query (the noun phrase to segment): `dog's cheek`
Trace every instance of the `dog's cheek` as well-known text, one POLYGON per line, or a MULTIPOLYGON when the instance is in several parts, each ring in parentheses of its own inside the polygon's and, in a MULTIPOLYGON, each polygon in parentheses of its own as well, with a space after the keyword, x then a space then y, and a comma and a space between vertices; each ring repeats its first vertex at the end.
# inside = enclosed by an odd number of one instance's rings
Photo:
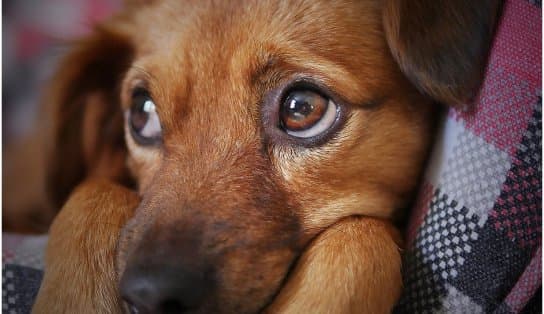
POLYGON ((420 98, 390 100, 374 111, 357 110, 352 113, 347 123, 335 138, 320 147, 305 149, 298 147, 276 147, 272 150, 273 164, 276 170, 283 179, 285 187, 301 206, 300 215, 303 229, 315 233, 343 218, 352 215, 364 215, 376 217, 389 218, 395 208, 402 207, 416 184, 420 169, 426 157, 430 131, 428 103, 419 103, 420 98), (411 102, 419 106, 411 106, 411 102))
POLYGON ((126 161, 129 171, 138 184, 138 189, 141 193, 149 187, 153 177, 158 171, 160 167, 162 158, 162 153, 159 147, 148 148, 140 146, 134 142, 130 134, 127 133, 129 132, 125 127, 125 139, 128 149, 128 155, 126 161))
MULTIPOLYGON (((290 196, 299 206, 299 214, 303 231, 308 234, 315 234, 342 217, 360 202, 359 193, 353 193, 351 186, 345 184, 346 175, 356 176, 353 167, 345 161, 352 154, 357 154, 356 150, 364 136, 365 123, 367 118, 364 113, 355 111, 340 132, 328 142, 320 146, 308 148, 292 146, 275 146, 270 150, 272 165, 282 182, 284 188, 290 196)), ((364 191, 371 191, 367 187, 364 191)), ((363 176, 358 180, 364 180, 363 176)))

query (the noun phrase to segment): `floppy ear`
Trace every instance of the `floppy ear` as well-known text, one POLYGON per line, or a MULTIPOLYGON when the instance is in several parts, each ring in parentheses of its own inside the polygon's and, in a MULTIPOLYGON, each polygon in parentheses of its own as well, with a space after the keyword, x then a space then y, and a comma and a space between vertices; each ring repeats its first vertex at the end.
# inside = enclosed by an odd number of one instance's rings
POLYGON ((476 93, 483 74, 494 31, 494 27, 500 11, 500 0, 455 1, 447 0, 387 0, 384 7, 383 16, 384 27, 388 43, 393 56, 408 79, 422 92, 440 102, 452 105, 464 102, 471 98, 476 93))
POLYGON ((127 182, 128 176, 125 166, 126 149, 123 136, 123 117, 119 101, 119 87, 122 76, 130 65, 133 53, 133 48, 128 36, 122 32, 123 27, 115 27, 113 23, 97 27, 92 34, 78 42, 61 62, 49 88, 46 100, 46 111, 52 115, 52 141, 48 158, 46 185, 52 202, 60 208, 73 188, 85 177, 104 177, 120 183, 127 182))

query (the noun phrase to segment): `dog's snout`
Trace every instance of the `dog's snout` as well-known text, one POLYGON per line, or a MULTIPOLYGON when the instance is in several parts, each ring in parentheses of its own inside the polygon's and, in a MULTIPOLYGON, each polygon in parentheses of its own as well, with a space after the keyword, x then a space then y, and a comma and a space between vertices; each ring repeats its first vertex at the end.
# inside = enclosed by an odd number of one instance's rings
POLYGON ((186 269, 182 267, 164 266, 146 266, 129 267, 125 272, 120 283, 120 292, 123 299, 128 303, 128 307, 131 313, 147 313, 151 314, 176 313, 181 313, 198 309, 202 304, 207 292, 211 291, 211 281, 208 275, 204 272, 186 269))

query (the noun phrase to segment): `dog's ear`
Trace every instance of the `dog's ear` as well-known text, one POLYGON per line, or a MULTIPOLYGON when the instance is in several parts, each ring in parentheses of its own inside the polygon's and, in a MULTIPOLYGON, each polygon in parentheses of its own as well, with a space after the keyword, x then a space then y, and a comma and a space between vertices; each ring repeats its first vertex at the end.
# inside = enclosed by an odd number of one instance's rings
POLYGON ((124 27, 116 27, 113 23, 96 27, 92 34, 76 43, 61 61, 46 95, 46 112, 51 114, 52 128, 50 151, 47 160, 46 189, 52 201, 59 209, 73 188, 86 176, 105 177, 117 182, 126 182, 128 174, 125 167, 126 149, 123 136, 123 117, 119 101, 119 88, 122 77, 130 65, 133 53, 133 47, 128 35, 122 31, 124 27))
POLYGON ((383 15, 384 29, 389 46, 393 56, 408 79, 422 92, 440 102, 452 105, 463 103, 472 97, 477 90, 481 81, 494 31, 494 27, 500 11, 500 0, 455 1, 447 0, 386 0, 383 15))

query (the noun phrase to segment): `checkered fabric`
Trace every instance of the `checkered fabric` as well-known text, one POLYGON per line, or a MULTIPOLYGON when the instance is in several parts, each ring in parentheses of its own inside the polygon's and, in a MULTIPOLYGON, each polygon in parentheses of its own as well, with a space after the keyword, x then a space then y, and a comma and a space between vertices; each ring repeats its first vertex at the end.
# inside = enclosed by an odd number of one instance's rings
POLYGON ((3 233, 2 238, 2 313, 11 314, 26 313, 30 313, 33 302, 37 294, 43 274, 44 260, 44 252, 47 240, 47 236, 23 236, 3 233))
POLYGON ((407 232, 408 244, 403 263, 404 292, 395 313, 541 313, 541 218, 542 214, 541 163, 542 138, 541 69, 541 1, 509 0, 504 3, 503 13, 494 41, 483 86, 467 111, 450 109, 441 124, 441 132, 434 148, 407 232))
MULTIPOLYGON (((442 121, 438 138, 407 228, 407 247, 404 258, 404 293, 395 311, 401 313, 542 313, 541 293, 541 222, 542 208, 541 173, 542 121, 541 94, 541 1, 507 0, 494 42, 484 83, 471 111, 450 110, 442 121)), ((46 237, 23 237, 3 234, 2 313, 29 313, 41 280, 46 237)))

